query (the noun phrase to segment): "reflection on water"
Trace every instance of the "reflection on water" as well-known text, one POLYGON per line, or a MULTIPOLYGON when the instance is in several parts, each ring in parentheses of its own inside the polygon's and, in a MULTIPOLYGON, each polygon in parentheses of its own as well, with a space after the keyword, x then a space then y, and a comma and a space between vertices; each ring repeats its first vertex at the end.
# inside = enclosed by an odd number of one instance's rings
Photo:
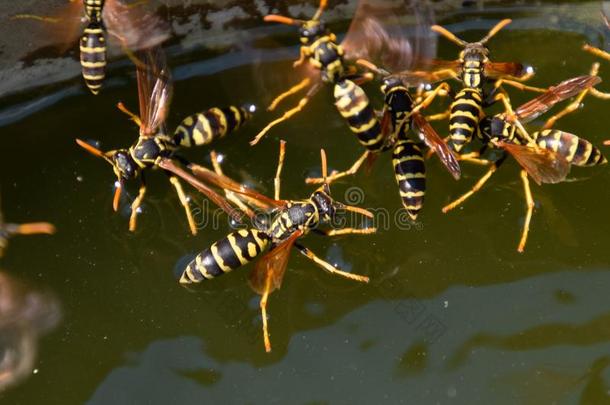
POLYGON ((32 372, 36 356, 39 337, 57 325, 60 317, 59 306, 55 298, 48 294, 38 292, 24 285, 4 272, 0 272, 0 391, 18 382, 32 372))

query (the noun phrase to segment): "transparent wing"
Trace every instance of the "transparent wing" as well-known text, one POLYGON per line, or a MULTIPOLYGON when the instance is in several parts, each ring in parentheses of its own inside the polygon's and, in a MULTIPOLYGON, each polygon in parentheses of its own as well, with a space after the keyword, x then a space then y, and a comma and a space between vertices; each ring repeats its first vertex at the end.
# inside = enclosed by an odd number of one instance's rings
POLYGON ((162 158, 159 162, 159 167, 179 177, 206 196, 206 197, 223 210, 236 221, 241 221, 242 217, 238 210, 231 205, 226 199, 194 176, 187 172, 177 165, 173 160, 166 158, 162 158))
POLYGON ((412 115, 412 123, 428 147, 433 150, 450 173, 456 180, 460 178, 461 174, 461 169, 456 157, 449 147, 428 122, 422 114, 416 113, 412 115))
POLYGON ((564 157, 549 150, 532 146, 528 146, 506 143, 500 143, 499 146, 511 154, 523 169, 525 169, 535 182, 539 185, 543 183, 558 183, 565 180, 569 172, 570 164, 564 157))
POLYGON ((550 87, 546 92, 524 104, 518 107, 515 111, 516 117, 522 122, 528 122, 536 118, 548 110, 557 103, 576 95, 582 91, 599 83, 602 80, 596 76, 585 75, 569 79, 562 82, 555 86, 550 87))
POLYGON ((302 231, 297 231, 280 244, 275 247, 261 258, 256 264, 250 276, 250 285, 253 290, 261 295, 266 291, 270 293, 280 288, 286 270, 292 247, 297 239, 302 235, 302 231), (268 279, 270 282, 269 288, 267 288, 268 279))
POLYGON ((527 71, 526 67, 520 63, 514 62, 487 62, 484 69, 485 75, 492 78, 503 77, 509 77, 518 78, 525 75, 527 71))
POLYGON ((139 2, 131 4, 125 4, 120 0, 106 0, 103 10, 103 21, 108 32, 115 38, 116 38, 127 53, 157 46, 169 38, 170 34, 170 28, 168 23, 146 9, 146 2, 139 2))
POLYGON ((423 59, 430 59, 436 52, 436 40, 430 33, 428 28, 433 22, 432 10, 426 2, 411 0, 400 1, 384 0, 377 1, 369 0, 361 0, 359 4, 342 45, 347 59, 366 59, 381 67, 392 71, 410 68, 417 61, 423 59))
POLYGON ((136 63, 139 102, 141 123, 140 134, 146 136, 154 136, 160 126, 164 124, 168 113, 173 89, 171 77, 166 61, 164 53, 159 46, 136 53, 134 62, 136 63))

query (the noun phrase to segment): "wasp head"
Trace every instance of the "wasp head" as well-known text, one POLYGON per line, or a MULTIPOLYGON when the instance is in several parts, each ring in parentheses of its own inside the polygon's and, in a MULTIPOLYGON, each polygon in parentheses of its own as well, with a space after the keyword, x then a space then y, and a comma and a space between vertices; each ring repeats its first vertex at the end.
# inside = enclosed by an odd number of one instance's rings
POLYGON ((305 45, 309 45, 321 37, 328 34, 328 31, 324 23, 318 20, 310 20, 303 22, 299 30, 300 38, 300 42, 305 45))
POLYGON ((137 177, 139 173, 139 167, 133 159, 130 154, 128 150, 121 149, 116 151, 110 152, 108 154, 111 163, 113 167, 114 172, 119 179, 126 180, 132 179, 137 177))
POLYGON ((313 201, 317 208, 321 221, 328 222, 332 220, 335 215, 336 209, 342 205, 333 200, 330 194, 330 190, 327 184, 325 184, 319 188, 312 194, 311 199, 313 201))

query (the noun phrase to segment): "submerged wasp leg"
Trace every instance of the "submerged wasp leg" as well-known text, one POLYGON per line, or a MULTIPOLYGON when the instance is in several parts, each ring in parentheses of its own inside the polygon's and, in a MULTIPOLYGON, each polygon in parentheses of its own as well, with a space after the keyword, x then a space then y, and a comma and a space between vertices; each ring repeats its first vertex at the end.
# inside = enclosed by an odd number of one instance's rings
POLYGON ((260 306, 262 322, 265 351, 268 353, 271 351, 271 347, 270 338, 268 330, 267 304, 271 288, 271 279, 272 273, 268 273, 265 280, 265 287, 259 305, 260 306))
POLYGON ((301 91, 311 83, 311 78, 306 78, 286 91, 277 96, 272 102, 267 109, 269 111, 273 111, 282 101, 288 97, 301 91))

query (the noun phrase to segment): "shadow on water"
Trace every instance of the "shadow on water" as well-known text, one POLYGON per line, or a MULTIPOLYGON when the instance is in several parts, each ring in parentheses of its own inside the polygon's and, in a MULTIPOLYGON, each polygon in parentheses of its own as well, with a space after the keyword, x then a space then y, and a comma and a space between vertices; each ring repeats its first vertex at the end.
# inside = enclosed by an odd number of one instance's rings
MULTIPOLYGON (((608 183, 607 170, 574 170, 570 177, 580 180, 532 188, 537 204, 527 251, 520 256, 515 250, 525 210, 515 164, 507 164, 477 196, 455 212, 444 216, 439 209, 462 192, 483 173, 480 167, 465 167, 463 180, 455 183, 434 159, 428 164, 429 186, 425 210, 418 222, 400 231, 395 223, 400 205, 388 155, 380 158, 370 172, 332 186, 333 196, 345 201, 357 186, 364 206, 387 208, 391 225, 371 237, 347 236, 327 241, 311 235, 306 244, 320 255, 356 272, 372 276, 370 285, 360 285, 327 275, 294 253, 282 289, 271 296, 269 306, 273 353, 263 353, 257 296, 247 287, 247 267, 190 292, 176 285, 174 274, 190 257, 227 233, 227 223, 207 227, 196 237, 190 236, 177 199, 162 174, 150 174, 148 196, 135 234, 128 233, 126 213, 111 213, 113 175, 104 163, 86 155, 74 143, 74 138, 99 139, 105 149, 123 145, 137 136, 132 123, 113 107, 119 100, 134 109, 137 104, 134 75, 120 59, 111 67, 110 84, 99 97, 91 97, 79 88, 77 67, 57 84, 4 98, 0 118, 7 154, 0 162, 2 196, 7 216, 44 217, 56 224, 60 232, 51 239, 38 242, 15 240, 2 265, 57 292, 66 316, 58 330, 44 339, 36 376, 2 395, 8 403, 109 403, 198 403, 230 397, 234 403, 473 403, 575 403, 602 403, 607 400, 608 309, 606 286, 610 283, 607 222, 610 192, 599 185, 608 183)), ((306 15, 315 7, 285 7, 282 2, 265 2, 263 7, 244 1, 235 6, 235 24, 223 25, 223 10, 211 6, 193 19, 177 20, 175 31, 188 26, 168 48, 176 82, 168 126, 175 126, 184 116, 211 106, 256 101, 263 105, 285 86, 297 80, 289 65, 296 54, 294 31, 260 25, 260 15, 277 6, 280 12, 306 15), (254 45, 248 49, 230 48, 236 28, 248 27, 254 45), (203 27, 212 33, 205 46, 197 45, 203 27), (271 34, 277 42, 263 41, 271 34)), ((587 72, 594 59, 578 50, 584 41, 604 45, 598 2, 508 6, 506 2, 474 2, 465 10, 435 2, 436 20, 467 39, 477 38, 499 18, 513 17, 515 21, 490 44, 497 60, 521 60, 537 67, 536 85, 547 85, 587 72)), ((225 156, 223 169, 265 191, 271 190, 279 137, 289 141, 281 193, 290 198, 303 198, 312 188, 303 187, 303 177, 319 169, 319 146, 326 147, 331 168, 345 168, 362 152, 332 106, 330 90, 321 91, 301 115, 279 127, 254 150, 245 143, 274 115, 263 112, 241 131, 213 146, 225 156)), ((610 136, 605 117, 607 103, 586 98, 586 108, 560 122, 562 127, 598 143, 610 136)), ((333 24, 344 25, 352 2, 341 2, 331 16, 333 24)), ((455 46, 439 40, 438 51, 442 58, 454 58, 455 46)), ((207 163, 208 149, 187 151, 188 159, 207 163)), ((381 101, 375 86, 368 87, 375 104, 381 101)), ((605 78, 610 66, 603 63, 600 74, 605 78)), ((531 96, 515 94, 516 103, 531 96)))

